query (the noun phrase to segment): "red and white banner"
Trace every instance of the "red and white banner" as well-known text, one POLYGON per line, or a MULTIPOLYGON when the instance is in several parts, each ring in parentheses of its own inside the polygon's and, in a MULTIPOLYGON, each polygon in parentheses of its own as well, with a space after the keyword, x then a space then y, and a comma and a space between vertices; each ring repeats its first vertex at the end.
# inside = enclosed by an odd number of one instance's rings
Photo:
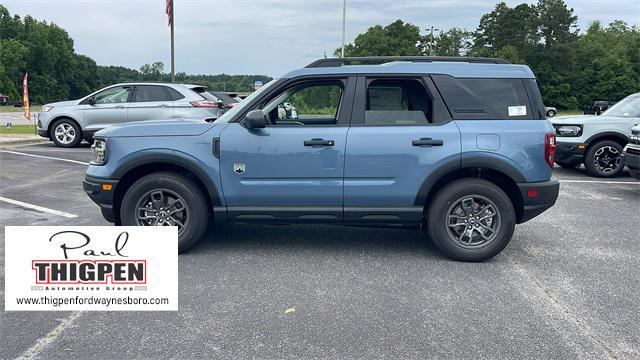
POLYGON ((30 120, 29 96, 28 89, 28 73, 25 73, 23 80, 23 99, 24 117, 25 119, 30 120))

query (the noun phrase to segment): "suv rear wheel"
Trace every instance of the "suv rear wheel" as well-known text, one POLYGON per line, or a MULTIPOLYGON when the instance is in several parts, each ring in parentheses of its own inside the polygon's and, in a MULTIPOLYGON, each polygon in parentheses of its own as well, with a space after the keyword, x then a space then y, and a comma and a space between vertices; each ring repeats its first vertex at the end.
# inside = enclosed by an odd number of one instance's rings
POLYGON ((72 120, 68 119, 59 119, 52 125, 51 130, 52 128, 51 138, 56 145, 60 147, 76 147, 82 140, 82 131, 76 122, 72 120))
POLYGON ((178 248, 179 252, 185 251, 196 244, 206 229, 208 220, 207 204, 203 193, 193 181, 184 176, 169 172, 158 172, 143 177, 137 181, 126 191, 121 204, 121 215, 122 225, 129 226, 178 226, 178 248))
POLYGON ((610 140, 603 140, 590 147, 585 156, 584 164, 587 171, 590 175, 598 177, 613 177, 619 174, 623 170, 624 166, 621 155, 623 147, 617 142, 610 140))
POLYGON ((427 215, 427 229, 430 237, 435 244, 444 254, 453 259, 464 261, 483 261, 496 255, 504 249, 511 239, 515 226, 515 211, 509 198, 497 185, 482 179, 470 178, 455 181, 444 187, 436 194, 429 207, 427 215))

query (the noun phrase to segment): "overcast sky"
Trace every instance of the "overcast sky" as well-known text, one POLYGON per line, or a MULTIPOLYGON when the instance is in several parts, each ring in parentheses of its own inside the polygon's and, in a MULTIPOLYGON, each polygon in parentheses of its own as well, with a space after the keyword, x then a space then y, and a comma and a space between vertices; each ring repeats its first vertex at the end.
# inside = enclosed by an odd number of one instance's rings
MULTIPOLYGON (((326 53, 330 56, 340 44, 342 0, 175 0, 176 32, 176 70, 191 73, 265 74, 277 76, 293 68, 301 67, 326 53)), ((53 22, 66 29, 74 40, 76 52, 89 56, 102 65, 121 65, 136 69, 147 62, 162 61, 169 71, 169 30, 164 12, 165 0, 2 0, 11 14, 30 15, 38 19, 53 22)), ((372 25, 389 23, 398 19, 419 25, 423 30, 431 26, 443 29, 462 27, 471 30, 476 29, 480 16, 494 8, 497 0, 368 0, 347 0, 347 43, 372 25)), ((640 24, 640 0, 565 0, 578 16, 580 29, 585 29, 590 22, 597 20, 607 23, 615 19, 621 19, 635 25, 640 24)), ((507 0, 510 5, 524 2, 507 0)))

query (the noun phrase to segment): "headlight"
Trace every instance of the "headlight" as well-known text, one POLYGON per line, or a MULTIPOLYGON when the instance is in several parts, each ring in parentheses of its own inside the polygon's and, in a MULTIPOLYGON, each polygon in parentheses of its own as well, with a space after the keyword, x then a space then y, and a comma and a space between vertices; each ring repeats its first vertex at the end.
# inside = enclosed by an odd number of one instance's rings
POLYGON ((107 160, 107 144, 105 139, 95 139, 93 144, 91 147, 93 155, 93 159, 91 163, 93 165, 102 165, 106 164, 107 160))
POLYGON ((41 107, 40 111, 43 112, 47 112, 51 111, 54 107, 50 105, 45 105, 41 107))
POLYGON ((581 135, 582 133, 582 126, 580 125, 556 125, 555 127, 557 136, 564 137, 577 137, 581 135))

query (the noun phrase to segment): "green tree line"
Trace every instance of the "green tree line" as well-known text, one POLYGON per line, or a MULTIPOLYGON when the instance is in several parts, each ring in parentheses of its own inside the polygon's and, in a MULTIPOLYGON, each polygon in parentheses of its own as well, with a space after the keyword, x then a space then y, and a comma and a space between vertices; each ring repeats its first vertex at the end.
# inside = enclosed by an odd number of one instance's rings
MULTIPOLYGON (((55 24, 37 20, 30 16, 21 17, 17 15, 12 16, 4 6, 0 5, 0 93, 8 96, 13 100, 21 100, 22 80, 25 72, 29 72, 29 89, 31 102, 38 104, 55 101, 79 98, 108 85, 121 82, 146 81, 169 81, 169 74, 165 74, 163 64, 159 62, 142 66, 139 70, 118 66, 100 66, 91 58, 75 53, 73 41, 67 32, 55 24)), ((251 91, 255 80, 261 80, 266 83, 272 78, 261 75, 188 75, 184 73, 177 73, 175 79, 179 82, 200 84, 214 90, 241 91, 251 91)))
MULTIPOLYGON (((583 33, 579 32, 576 14, 561 0, 539 0, 537 4, 522 4, 510 7, 504 2, 498 3, 493 11, 483 15, 475 31, 453 28, 432 36, 430 32, 424 35, 418 26, 398 20, 386 26, 376 25, 356 37, 354 42, 345 46, 345 56, 399 56, 403 55, 414 56, 428 55, 437 56, 479 56, 503 58, 517 64, 525 64, 531 67, 536 76, 545 104, 563 109, 574 109, 597 100, 617 101, 632 93, 640 91, 640 31, 637 26, 630 26, 623 21, 615 21, 606 26, 597 21, 592 23, 583 33)), ((337 48, 335 55, 341 53, 337 48)))
MULTIPOLYGON (((376 25, 359 35, 345 49, 346 56, 417 55, 502 57, 514 63, 529 65, 536 75, 545 103, 563 109, 573 109, 596 100, 616 101, 640 89, 640 30, 619 20, 606 25, 594 21, 583 33, 577 27, 577 15, 561 0, 540 0, 535 4, 521 4, 511 7, 500 1, 492 11, 482 16, 476 31, 454 28, 434 34, 423 34, 418 26, 398 20, 385 26, 376 25)), ((161 61, 145 65, 138 70, 119 66, 99 66, 89 57, 75 53, 72 40, 66 31, 55 24, 10 14, 6 8, 0 5, 0 92, 15 100, 20 99, 22 77, 28 70, 30 78, 30 93, 32 102, 39 103, 78 98, 102 87, 114 83, 134 81, 170 81, 161 61)), ((254 80, 269 81, 270 77, 258 75, 193 75, 178 73, 175 78, 179 82, 202 84, 213 90, 250 91, 254 80)))

